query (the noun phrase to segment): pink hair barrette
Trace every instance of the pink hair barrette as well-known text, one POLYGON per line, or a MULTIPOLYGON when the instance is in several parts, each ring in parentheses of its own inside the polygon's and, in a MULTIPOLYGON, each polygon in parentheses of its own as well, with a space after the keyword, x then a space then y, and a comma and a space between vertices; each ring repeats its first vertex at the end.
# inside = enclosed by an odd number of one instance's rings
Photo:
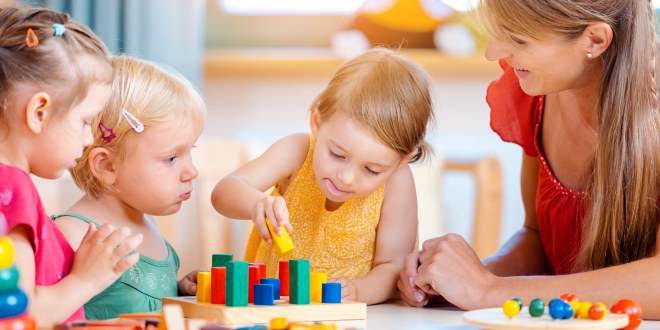
POLYGON ((134 130, 139 133, 143 131, 144 129, 144 125, 134 116, 125 109, 121 109, 121 113, 125 119, 134 130))
POLYGON ((113 131, 113 129, 106 126, 101 122, 100 121, 98 126, 101 133, 102 138, 108 143, 110 143, 116 136, 113 131))

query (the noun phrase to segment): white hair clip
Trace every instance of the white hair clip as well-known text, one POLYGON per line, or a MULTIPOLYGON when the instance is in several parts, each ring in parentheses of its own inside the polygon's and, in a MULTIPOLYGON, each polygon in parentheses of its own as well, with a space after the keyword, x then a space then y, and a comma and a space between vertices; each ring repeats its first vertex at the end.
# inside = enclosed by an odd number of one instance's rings
POLYGON ((143 131, 144 129, 144 125, 134 116, 125 109, 121 109, 121 113, 125 119, 134 130, 139 133, 143 131))

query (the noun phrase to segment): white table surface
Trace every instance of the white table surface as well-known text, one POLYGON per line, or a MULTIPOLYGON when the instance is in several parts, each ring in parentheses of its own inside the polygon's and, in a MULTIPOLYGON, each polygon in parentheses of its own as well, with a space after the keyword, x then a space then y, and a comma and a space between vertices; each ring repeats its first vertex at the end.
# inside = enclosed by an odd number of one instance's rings
MULTIPOLYGON (((372 330, 403 329, 407 330, 436 329, 469 330, 475 330, 480 328, 468 325, 463 322, 462 316, 465 311, 451 307, 430 307, 420 308, 410 307, 399 301, 389 301, 382 304, 367 306, 367 319, 358 321, 339 321, 334 323, 345 329, 365 329, 372 330)), ((656 321, 644 320, 638 330, 660 329, 660 321, 656 321)))

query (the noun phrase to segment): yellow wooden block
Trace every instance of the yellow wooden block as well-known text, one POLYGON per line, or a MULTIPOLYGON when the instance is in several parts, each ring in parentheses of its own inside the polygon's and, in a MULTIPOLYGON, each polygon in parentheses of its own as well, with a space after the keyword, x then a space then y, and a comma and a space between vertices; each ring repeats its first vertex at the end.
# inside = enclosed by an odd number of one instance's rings
POLYGON ((322 284, 327 282, 327 273, 323 272, 310 272, 310 301, 315 302, 322 302, 322 284))
POLYGON ((211 276, 211 272, 197 272, 197 301, 209 303, 211 302, 211 283, 212 281, 211 276))
POLYGON ((277 236, 271 225, 267 217, 266 219, 266 223, 269 231, 273 240, 273 244, 275 248, 276 252, 279 257, 284 257, 294 250, 294 245, 290 238, 288 232, 284 226, 280 227, 283 233, 279 236, 277 236))

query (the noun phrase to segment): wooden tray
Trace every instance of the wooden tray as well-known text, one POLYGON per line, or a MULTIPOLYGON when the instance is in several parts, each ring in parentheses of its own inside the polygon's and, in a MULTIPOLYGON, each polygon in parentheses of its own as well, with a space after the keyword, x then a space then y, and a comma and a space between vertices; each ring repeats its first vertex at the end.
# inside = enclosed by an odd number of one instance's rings
POLYGON ((604 318, 600 320, 582 319, 577 318, 567 319, 552 319, 547 310, 543 316, 539 317, 532 317, 528 312, 528 308, 524 306, 520 313, 511 319, 505 316, 501 308, 482 309, 465 312, 463 315, 463 320, 466 324, 476 326, 485 329, 499 330, 502 329, 538 329, 557 330, 572 329, 576 330, 599 329, 616 329, 625 327, 628 323, 629 319, 627 314, 616 314, 608 312, 604 318))
POLYGON ((311 303, 307 305, 289 304, 287 299, 277 300, 274 306, 267 306, 250 304, 246 307, 229 307, 220 304, 198 303, 195 296, 163 298, 163 305, 170 304, 180 304, 185 318, 194 318, 215 319, 218 324, 238 324, 269 323, 274 317, 285 317, 290 322, 332 321, 339 320, 361 320, 366 319, 366 304, 359 302, 344 302, 336 304, 311 303))

